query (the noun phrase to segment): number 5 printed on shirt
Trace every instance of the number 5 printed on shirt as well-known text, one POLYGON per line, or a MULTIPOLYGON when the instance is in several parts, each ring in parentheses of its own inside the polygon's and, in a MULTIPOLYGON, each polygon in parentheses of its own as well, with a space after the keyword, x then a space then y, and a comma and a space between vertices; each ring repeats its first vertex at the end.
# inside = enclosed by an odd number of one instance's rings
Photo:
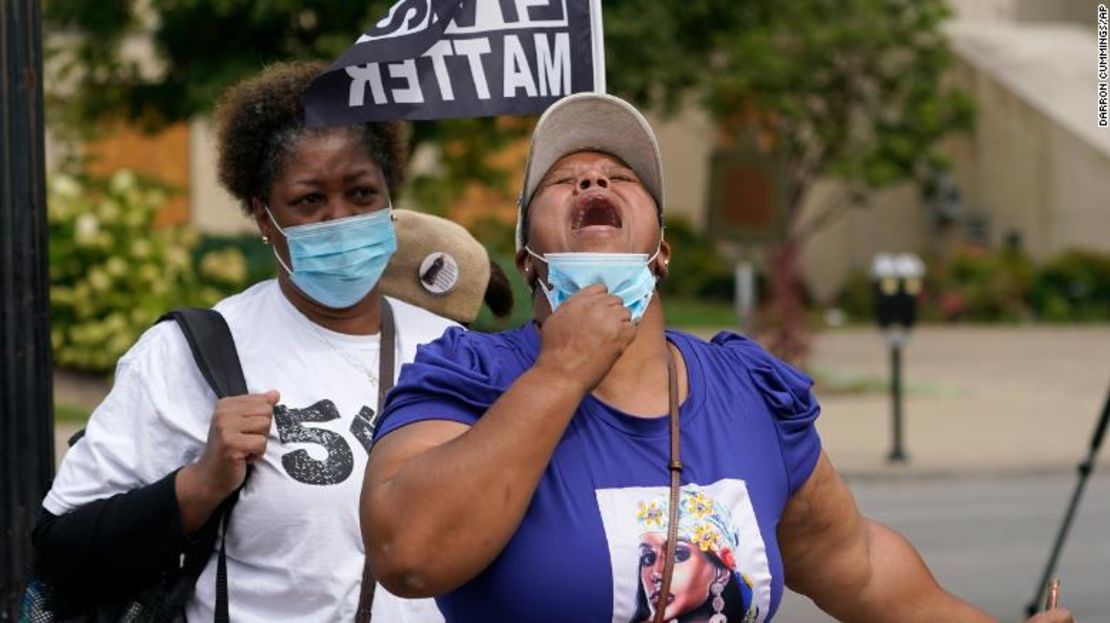
POLYGON ((282 455, 282 465, 290 476, 302 483, 316 485, 333 485, 343 482, 353 471, 353 454, 346 440, 338 433, 320 428, 302 426, 307 422, 328 422, 341 418, 338 410, 331 400, 323 399, 304 409, 293 409, 280 404, 274 408, 274 417, 282 444, 295 443, 308 443, 323 446, 327 457, 323 460, 314 459, 306 449, 298 449, 282 455))

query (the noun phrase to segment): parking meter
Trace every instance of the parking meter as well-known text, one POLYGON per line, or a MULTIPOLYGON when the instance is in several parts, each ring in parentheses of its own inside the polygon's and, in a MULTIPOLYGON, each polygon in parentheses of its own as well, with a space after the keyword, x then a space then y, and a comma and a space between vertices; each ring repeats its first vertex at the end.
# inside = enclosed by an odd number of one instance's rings
POLYGON ((915 324, 917 315, 917 301, 922 290, 925 271, 924 263, 916 255, 905 253, 901 254, 878 254, 872 264, 873 289, 875 296, 875 313, 878 324, 884 330, 909 330, 915 324))
POLYGON ((903 448, 901 349, 917 317, 917 301, 922 290, 925 267, 921 259, 912 254, 878 254, 872 262, 872 273, 876 320, 886 336, 890 350, 891 362, 891 383, 893 434, 892 450, 887 458, 892 462, 903 462, 908 459, 903 448))

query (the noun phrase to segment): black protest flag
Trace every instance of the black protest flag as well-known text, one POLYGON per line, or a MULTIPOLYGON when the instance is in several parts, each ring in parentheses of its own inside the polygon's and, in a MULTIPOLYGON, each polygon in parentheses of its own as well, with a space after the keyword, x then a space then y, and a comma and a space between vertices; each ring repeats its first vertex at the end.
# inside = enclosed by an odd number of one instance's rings
POLYGON ((306 122, 318 126, 402 119, 417 120, 539 113, 556 100, 573 92, 605 90, 600 0, 400 0, 313 84, 305 96, 306 122))

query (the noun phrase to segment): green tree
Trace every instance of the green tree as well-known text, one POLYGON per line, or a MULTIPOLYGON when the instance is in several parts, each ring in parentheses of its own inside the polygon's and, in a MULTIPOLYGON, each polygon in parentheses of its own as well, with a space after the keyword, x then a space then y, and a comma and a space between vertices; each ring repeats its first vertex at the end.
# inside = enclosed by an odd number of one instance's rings
MULTIPOLYGON (((609 90, 667 113, 696 97, 717 123, 725 141, 735 140, 754 127, 764 149, 784 156, 789 167, 790 193, 783 210, 786 235, 771 253, 773 306, 779 323, 771 346, 780 354, 796 360, 805 350, 797 258, 804 241, 851 206, 862 205, 869 190, 908 180, 924 184, 933 173, 947 166, 936 145, 949 131, 970 128, 973 114, 968 95, 942 83, 951 59, 940 25, 949 13, 943 0, 685 0, 606 0, 604 9, 609 90), (801 225, 801 208, 817 180, 831 176, 843 181, 844 192, 801 225)), ((78 120, 117 114, 155 124, 209 110, 220 90, 267 62, 292 58, 337 56, 390 3, 337 0, 146 0, 146 16, 129 0, 49 0, 46 13, 48 27, 83 33, 64 65, 74 68, 84 96, 75 100, 78 120), (121 58, 121 42, 145 19, 165 69, 151 77, 121 58)), ((467 182, 510 184, 504 172, 488 165, 485 155, 524 135, 528 125, 481 119, 418 124, 414 141, 436 141, 442 145, 444 176, 425 186, 432 200, 448 200, 467 182)))
MULTIPOLYGON (((333 59, 346 50, 366 27, 383 14, 393 1, 304 0, 46 0, 43 26, 49 34, 47 52, 60 84, 73 85, 77 98, 67 93, 49 100, 52 117, 78 133, 94 133, 104 120, 126 120, 154 130, 174 122, 209 113, 226 87, 256 72, 266 64, 295 59, 333 59), (128 44, 145 37, 154 45, 155 62, 128 51, 128 44)), ((502 186, 509 182, 502 170, 486 165, 486 156, 526 133, 527 126, 490 119, 466 119, 414 125, 414 145, 429 140, 444 146, 442 162, 443 174, 434 180, 416 180, 416 189, 433 206, 442 205, 458 194, 468 181, 502 186)))
POLYGON ((952 60, 940 26, 950 13, 942 0, 857 0, 777 2, 768 0, 742 2, 746 26, 740 36, 722 41, 713 58, 704 92, 707 104, 726 132, 734 134, 745 125, 756 125, 771 148, 783 152, 789 165, 790 191, 784 207, 786 239, 772 253, 772 296, 780 323, 770 346, 779 354, 796 360, 805 354, 798 257, 800 247, 814 233, 849 207, 863 205, 870 190, 905 181, 915 181, 923 191, 934 174, 948 166, 937 145, 949 131, 971 128, 974 111, 968 94, 943 85, 943 75, 952 60), (817 215, 801 224, 801 208, 815 182, 828 175, 842 180, 843 193, 818 209, 817 215))

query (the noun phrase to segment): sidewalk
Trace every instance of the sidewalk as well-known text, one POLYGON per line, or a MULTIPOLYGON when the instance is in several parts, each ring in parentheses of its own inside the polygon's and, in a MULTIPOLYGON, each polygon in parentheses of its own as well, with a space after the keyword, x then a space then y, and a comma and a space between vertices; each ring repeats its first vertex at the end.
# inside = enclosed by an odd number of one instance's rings
MULTIPOLYGON (((104 377, 82 375, 56 370, 53 377, 53 389, 55 405, 60 404, 90 412, 104 399, 110 389, 109 381, 104 377)), ((59 464, 66 450, 68 439, 84 425, 76 423, 56 421, 54 434, 55 442, 55 462, 59 464)))
MULTIPOLYGON (((823 394, 820 385, 815 389, 824 411, 817 424, 825 447, 835 464, 847 477, 864 478, 1004 472, 1009 473, 1071 470, 1084 458, 1110 383, 1110 326, 1080 327, 923 327, 914 331, 903 355, 906 393, 904 408, 905 448, 910 458, 908 465, 890 466, 885 459, 891 445, 890 398, 884 391, 855 394, 823 394)), ((810 367, 818 376, 837 379, 854 378, 885 382, 889 375, 888 350, 877 329, 855 328, 823 332, 817 337, 810 367)), ((56 377, 55 390, 59 400, 94 407, 108 387, 61 374, 56 377)), ((79 427, 61 424, 56 431, 58 460, 65 449, 65 440, 79 427)))
MULTIPOLYGON (((904 386, 908 389, 904 405, 905 449, 911 460, 904 466, 890 466, 885 459, 891 448, 891 402, 888 393, 822 395, 820 386, 815 389, 824 409, 818 425, 826 449, 837 467, 849 477, 1008 472, 1035 472, 1073 469, 1086 455, 1094 428, 1110 387, 1110 326, 1080 327, 925 327, 915 330, 903 353, 904 386)), ((827 373, 839 378, 852 375, 885 380, 889 378, 889 352, 878 330, 861 328, 826 332, 817 339, 810 367, 820 376, 827 373)))

